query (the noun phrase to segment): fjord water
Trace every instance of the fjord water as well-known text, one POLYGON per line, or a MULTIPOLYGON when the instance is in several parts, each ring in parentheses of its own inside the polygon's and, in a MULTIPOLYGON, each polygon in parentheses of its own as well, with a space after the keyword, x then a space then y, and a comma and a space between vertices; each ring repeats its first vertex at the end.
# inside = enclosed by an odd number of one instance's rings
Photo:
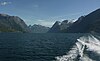
POLYGON ((43 33, 40 34, 36 33, 0 33, 0 61, 50 61, 55 60, 55 57, 65 55, 63 54, 67 54, 65 53, 70 50, 70 49, 75 43, 77 38, 78 38, 83 34, 77 34, 73 33, 75 34, 69 33, 45 33, 41 34, 43 33))

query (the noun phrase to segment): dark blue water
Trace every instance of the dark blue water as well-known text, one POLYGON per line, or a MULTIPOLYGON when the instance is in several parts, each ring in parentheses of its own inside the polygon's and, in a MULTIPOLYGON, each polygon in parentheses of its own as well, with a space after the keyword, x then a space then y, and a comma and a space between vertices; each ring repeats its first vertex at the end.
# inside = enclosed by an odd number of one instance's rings
POLYGON ((55 57, 58 56, 64 55, 66 52, 70 50, 70 47, 72 47, 76 41, 76 39, 80 36, 82 35, 80 34, 62 34, 64 33, 60 34, 62 33, 56 34, 51 33, 53 34, 51 34, 47 33, 49 34, 43 33, 45 34, 33 34, 29 33, 31 34, 27 33, 0 33, 0 61, 50 61, 55 60, 55 57))

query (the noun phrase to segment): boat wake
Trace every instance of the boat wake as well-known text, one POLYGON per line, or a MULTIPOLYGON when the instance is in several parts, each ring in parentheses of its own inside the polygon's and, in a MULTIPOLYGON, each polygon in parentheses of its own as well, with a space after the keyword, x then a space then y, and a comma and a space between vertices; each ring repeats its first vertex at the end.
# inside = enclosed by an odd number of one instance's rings
POLYGON ((83 36, 78 39, 77 40, 77 41, 74 46, 73 46, 69 52, 68 51, 66 55, 56 57, 56 61, 100 61, 100 36, 89 34, 84 36, 83 36))

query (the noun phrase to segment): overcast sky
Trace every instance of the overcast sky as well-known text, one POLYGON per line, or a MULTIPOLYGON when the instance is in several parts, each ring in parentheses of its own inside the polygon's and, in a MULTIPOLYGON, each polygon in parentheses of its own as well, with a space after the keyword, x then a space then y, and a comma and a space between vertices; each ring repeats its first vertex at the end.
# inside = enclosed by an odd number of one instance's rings
POLYGON ((26 23, 26 24, 30 25, 29 24, 33 25, 34 24, 40 24, 45 26, 49 26, 50 27, 54 22, 58 20, 59 21, 61 21, 67 19, 69 20, 76 19, 81 16, 84 15, 85 15, 99 8, 100 8, 100 0, 0 0, 0 13, 2 13, 12 15, 21 17, 26 23))

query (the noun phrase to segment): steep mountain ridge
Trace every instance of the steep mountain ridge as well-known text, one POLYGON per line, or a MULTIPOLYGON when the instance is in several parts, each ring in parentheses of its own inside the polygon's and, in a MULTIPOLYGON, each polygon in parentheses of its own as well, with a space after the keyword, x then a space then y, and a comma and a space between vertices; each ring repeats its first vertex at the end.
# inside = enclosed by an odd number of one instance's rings
POLYGON ((52 26, 48 32, 49 33, 56 33, 60 32, 60 28, 61 22, 60 21, 56 21, 53 26, 52 26))
POLYGON ((99 32, 100 32, 100 26, 99 28, 100 22, 100 9, 98 9, 89 14, 85 16, 80 17, 80 18, 69 27, 65 30, 64 31, 64 32, 71 33, 87 33, 92 31, 99 32))
POLYGON ((12 16, 5 14, 0 14, 0 31, 3 32, 28 32, 29 31, 27 26, 23 20, 17 16, 12 16))

